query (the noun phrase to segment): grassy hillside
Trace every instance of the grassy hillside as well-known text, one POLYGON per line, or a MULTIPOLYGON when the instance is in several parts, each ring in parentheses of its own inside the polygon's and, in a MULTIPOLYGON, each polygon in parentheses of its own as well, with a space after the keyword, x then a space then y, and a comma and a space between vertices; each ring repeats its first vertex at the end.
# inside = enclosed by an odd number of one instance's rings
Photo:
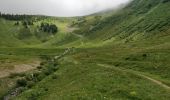
POLYGON ((15 29, 16 28, 12 28, 12 24, 13 25, 11 21, 7 21, 3 19, 0 19, 0 31, 1 29, 0 36, 0 41, 1 39, 0 43, 1 47, 6 46, 10 46, 23 45, 21 42, 14 37, 14 33, 13 33, 15 29))
POLYGON ((13 46, 21 44, 21 46, 26 45, 32 47, 42 47, 46 46, 51 47, 85 47, 102 46, 111 42, 124 43, 138 40, 155 38, 155 36, 164 36, 169 34, 165 32, 170 28, 169 20, 170 22, 170 10, 169 6, 170 4, 168 1, 158 0, 155 1, 151 0, 135 0, 126 7, 118 11, 104 14, 104 13, 82 17, 72 18, 62 18, 44 17, 40 18, 33 17, 33 19, 38 19, 34 24, 34 25, 26 29, 21 25, 17 26, 14 26, 14 20, 13 22, 2 19, 0 20, 2 30, 1 34, 6 40, 1 39, 2 45, 7 46, 13 46), (41 22, 53 23, 59 27, 59 32, 55 35, 49 35, 49 33, 45 33, 37 30, 37 26, 40 26, 41 22), (16 40, 16 43, 12 42, 16 40), (6 27, 7 28, 3 28, 3 26, 6 27), (8 34, 5 33, 8 32, 8 34))
POLYGON ((10 89, 16 88, 16 81, 19 79, 23 79, 25 84, 21 86, 24 90, 16 96, 15 96, 10 99, 19 100, 87 100, 91 100, 93 99, 100 100, 169 100, 170 98, 170 34, 170 4, 169 0, 134 0, 127 6, 125 8, 115 12, 96 14, 82 17, 72 18, 61 18, 45 17, 35 22, 33 26, 25 29, 22 25, 16 26, 14 25, 15 21, 6 20, 2 18, 0 20, 0 59, 0 70, 10 69, 12 65, 24 64, 28 64, 34 61, 41 61, 41 64, 33 71, 27 71, 24 75, 20 73, 13 78, 9 76, 0 79, 0 98, 6 94, 10 94, 10 89), (55 35, 50 35, 46 32, 37 31, 37 27, 41 22, 52 23, 58 26, 59 30, 55 35), (21 39, 17 36, 21 34, 21 39), (5 84, 9 82, 13 85, 5 84), (32 78, 29 77, 33 74, 32 78), (46 60, 44 62, 44 56, 46 60))
MULTIPOLYGON (((89 100, 94 99, 99 99, 131 100, 169 100, 170 92, 170 83, 169 78, 170 80, 169 70, 170 66, 169 61, 170 56, 169 53, 170 47, 169 43, 159 43, 163 40, 155 40, 158 42, 152 41, 140 42, 128 43, 123 45, 119 45, 107 46, 99 48, 75 49, 73 53, 65 57, 58 62, 60 62, 59 66, 59 70, 49 76, 37 84, 32 88, 24 92, 15 99, 18 100, 29 100, 34 99, 41 100, 62 99, 60 100, 75 99, 85 99, 89 100)), ((164 40, 165 38, 161 38, 164 40)))
MULTIPOLYGON (((72 30, 73 28, 68 26, 70 25, 72 19, 70 18, 61 18, 45 17, 35 16, 31 19, 25 19, 29 21, 35 20, 33 21, 33 25, 25 26, 23 24, 24 20, 14 21, 7 20, 3 18, 0 18, 0 25, 1 30, 0 35, 1 40, 0 38, 1 47, 36 47, 38 46, 36 45, 41 45, 37 47, 47 46, 46 44, 50 45, 57 44, 57 42, 58 42, 62 41, 62 37, 64 40, 65 36, 67 38, 69 34, 72 30), (38 29, 40 28, 41 23, 55 24, 58 28, 58 32, 54 34, 52 34, 48 32, 44 32, 38 29), (19 23, 18 25, 14 25, 17 23, 19 23), (54 42, 51 42, 52 41, 54 42)), ((58 45, 54 45, 56 46, 58 45)))
MULTIPOLYGON (((94 44, 98 45, 99 41, 101 44, 105 43, 103 44, 110 42, 129 42, 144 39, 151 39, 156 37, 154 36, 165 36, 169 34, 165 32, 170 28, 169 21, 170 15, 169 8, 170 3, 166 1, 166 3, 161 0, 155 0, 157 1, 149 0, 135 0, 131 3, 125 8, 119 11, 110 17, 103 18, 103 16, 99 16, 96 18, 92 19, 92 21, 88 21, 80 24, 80 29, 79 31, 75 31, 75 33, 80 34, 86 37, 86 38, 81 40, 84 42, 88 42, 86 46, 90 43, 90 44, 94 45, 94 44)), ((83 19, 88 20, 88 16, 87 18, 83 19)))

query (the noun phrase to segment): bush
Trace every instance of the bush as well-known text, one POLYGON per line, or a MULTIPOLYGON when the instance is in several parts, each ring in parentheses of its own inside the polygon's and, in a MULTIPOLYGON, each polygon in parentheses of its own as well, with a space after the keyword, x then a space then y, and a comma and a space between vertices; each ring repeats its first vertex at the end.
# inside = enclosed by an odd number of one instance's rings
POLYGON ((38 66, 37 69, 42 69, 42 66, 38 66))
POLYGON ((18 20, 17 22, 14 23, 15 26, 18 26, 19 24, 18 20))
POLYGON ((57 70, 58 70, 58 68, 51 64, 48 65, 48 67, 47 65, 45 69, 44 67, 43 73, 48 76, 49 75, 57 70))
POLYGON ((52 75, 52 79, 57 79, 57 75, 53 74, 55 75, 52 75))
MULTIPOLYGON (((41 62, 40 65, 41 66, 45 65, 46 62, 41 62)), ((43 59, 45 59, 44 57, 43 59)))
POLYGON ((54 67, 57 67, 59 65, 56 61, 54 64, 54 67))
POLYGON ((144 54, 141 56, 146 57, 147 57, 147 54, 144 54))
POLYGON ((41 81, 46 75, 43 73, 41 73, 37 78, 38 81, 41 81))
POLYGON ((44 88, 44 91, 48 91, 49 89, 48 88, 44 88))
POLYGON ((20 86, 25 87, 27 84, 27 80, 25 79, 19 79, 18 78, 17 83, 18 88, 20 86))
POLYGON ((44 73, 46 76, 50 75, 51 71, 49 70, 45 70, 44 73))

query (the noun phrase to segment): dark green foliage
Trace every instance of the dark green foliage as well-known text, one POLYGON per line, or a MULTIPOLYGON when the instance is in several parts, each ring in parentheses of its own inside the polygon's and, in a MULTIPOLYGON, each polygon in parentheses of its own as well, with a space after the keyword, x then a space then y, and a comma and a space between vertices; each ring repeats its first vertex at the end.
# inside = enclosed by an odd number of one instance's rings
POLYGON ((4 18, 8 20, 13 20, 18 21, 28 19, 30 19, 34 16, 28 15, 20 15, 6 14, 0 13, 0 17, 4 18))
POLYGON ((42 66, 38 66, 37 69, 42 69, 42 66))
POLYGON ((26 26, 27 24, 26 20, 25 22, 24 20, 22 23, 23 26, 26 26))
POLYGON ((31 26, 29 25, 34 25, 33 22, 34 21, 26 20, 22 22, 23 26, 27 25, 31 26))
MULTIPOLYGON (((25 77, 21 79, 17 80, 17 86, 20 87, 20 86, 25 87, 31 88, 34 84, 40 81, 45 78, 45 77, 54 73, 58 68, 57 64, 59 63, 55 62, 48 61, 46 62, 41 63, 41 68, 39 68, 39 72, 34 72, 30 74, 24 75, 25 77)), ((58 77, 55 75, 53 75, 52 78, 55 79, 58 77)))
POLYGON ((146 57, 147 57, 147 54, 144 54, 141 56, 146 57))
POLYGON ((55 75, 52 75, 52 79, 57 79, 57 75, 53 74, 55 75))
POLYGON ((170 0, 162 0, 162 3, 170 2, 170 0))
POLYGON ((17 86, 20 87, 25 87, 27 84, 27 80, 23 78, 24 79, 18 79, 17 82, 17 86))
POLYGON ((47 67, 43 69, 43 73, 48 76, 49 75, 54 72, 58 69, 57 66, 54 65, 54 63, 47 63, 49 64, 45 66, 47 67))
POLYGON ((20 24, 18 21, 13 24, 16 25, 16 26, 20 24))
POLYGON ((54 34, 58 32, 58 27, 54 24, 45 23, 41 23, 40 28, 41 31, 50 33, 54 34))
POLYGON ((51 27, 50 28, 52 33, 56 33, 58 30, 57 26, 53 24, 49 26, 51 27))

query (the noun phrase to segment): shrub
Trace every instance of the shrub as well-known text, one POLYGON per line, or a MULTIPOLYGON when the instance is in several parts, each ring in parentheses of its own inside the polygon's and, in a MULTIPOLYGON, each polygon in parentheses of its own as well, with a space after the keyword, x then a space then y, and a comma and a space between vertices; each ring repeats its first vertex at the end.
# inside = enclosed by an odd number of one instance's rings
POLYGON ((55 67, 59 65, 58 64, 56 61, 54 64, 55 67))
POLYGON ((146 57, 147 57, 147 54, 144 54, 141 56, 146 57))
POLYGON ((44 73, 46 76, 50 75, 51 71, 49 70, 45 70, 44 73))
POLYGON ((45 65, 46 62, 41 62, 40 65, 41 66, 45 65))
POLYGON ((52 79, 57 79, 57 75, 53 74, 55 75, 52 75, 52 79))
POLYGON ((38 81, 41 81, 45 76, 44 72, 43 74, 42 72, 37 78, 38 81))
POLYGON ((17 83, 18 88, 20 86, 25 87, 27 84, 27 80, 25 79, 19 79, 18 78, 17 83))
POLYGON ((126 59, 125 57, 125 60, 129 60, 130 58, 131 57, 127 57, 126 59))
POLYGON ((37 69, 42 69, 42 66, 38 66, 37 69))
POLYGON ((17 22, 14 23, 14 25, 18 26, 19 24, 18 20, 17 22))
POLYGON ((45 92, 46 91, 50 90, 48 88, 44 88, 45 92))

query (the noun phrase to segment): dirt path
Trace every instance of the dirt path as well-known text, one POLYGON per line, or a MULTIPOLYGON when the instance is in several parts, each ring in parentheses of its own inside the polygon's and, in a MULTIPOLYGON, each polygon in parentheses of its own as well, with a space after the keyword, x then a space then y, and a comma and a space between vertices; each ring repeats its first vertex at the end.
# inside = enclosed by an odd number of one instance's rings
POLYGON ((36 67, 40 65, 40 62, 38 61, 35 62, 27 64, 24 64, 14 65, 14 68, 12 69, 8 69, 0 70, 0 78, 8 77, 11 73, 20 73, 32 70, 36 68, 36 67))
POLYGON ((170 86, 167 85, 158 80, 152 78, 143 74, 140 72, 127 69, 120 68, 109 65, 103 64, 96 64, 99 66, 108 68, 112 68, 116 70, 123 71, 130 73, 132 73, 143 78, 148 80, 164 88, 165 89, 170 90, 170 86))

